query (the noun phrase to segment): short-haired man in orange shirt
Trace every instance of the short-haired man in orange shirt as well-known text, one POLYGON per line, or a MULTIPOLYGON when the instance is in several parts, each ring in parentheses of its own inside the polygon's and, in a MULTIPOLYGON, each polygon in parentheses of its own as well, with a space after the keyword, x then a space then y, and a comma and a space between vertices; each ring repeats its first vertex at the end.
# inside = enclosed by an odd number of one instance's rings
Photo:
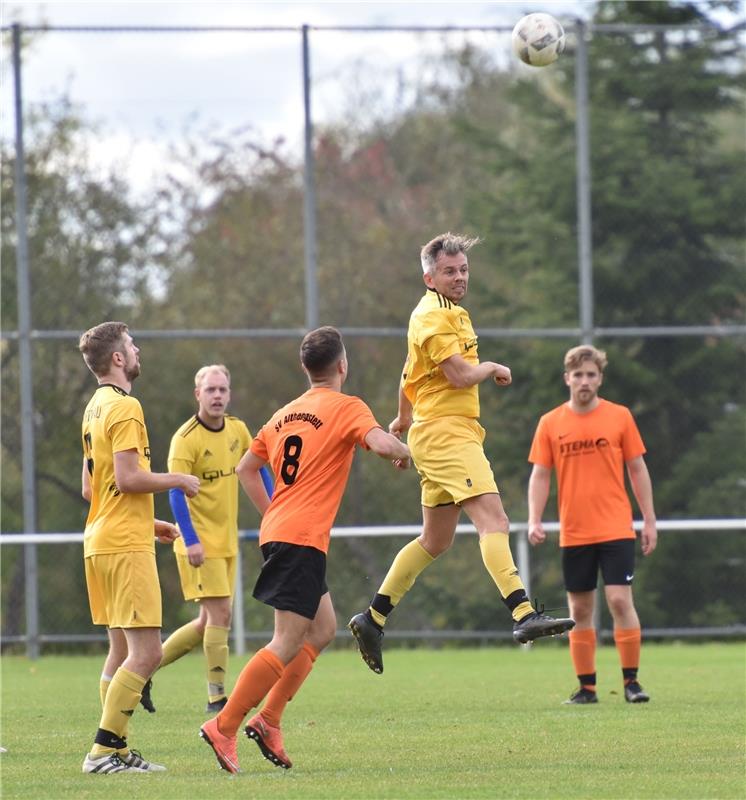
POLYGON ((595 632, 593 622, 598 570, 604 578, 606 600, 614 623, 614 638, 621 662, 625 698, 629 703, 647 702, 650 698, 637 681, 642 633, 632 594, 635 558, 635 535, 632 523, 632 509, 625 489, 624 474, 625 465, 644 522, 641 537, 642 554, 647 556, 656 548, 657 534, 651 481, 643 456, 645 448, 629 408, 598 397, 607 361, 605 353, 587 344, 569 349, 564 360, 564 378, 570 394, 569 400, 540 418, 528 459, 533 465, 528 491, 528 538, 534 546, 546 539, 541 520, 549 494, 552 467, 557 471, 560 533, 563 573, 572 618, 577 625, 569 634, 571 656, 580 686, 565 703, 578 704, 596 703, 595 632))
POLYGON ((267 696, 265 706, 248 722, 244 733, 257 743, 263 755, 275 765, 287 769, 292 765, 284 750, 280 726, 281 713, 307 677, 319 652, 336 636, 336 617, 325 579, 330 533, 346 485, 356 445, 392 461, 397 468, 409 468, 410 456, 407 446, 381 428, 366 404, 359 398, 341 392, 349 368, 340 332, 327 325, 308 333, 301 344, 301 362, 311 389, 276 412, 255 437, 236 470, 242 486, 262 516, 259 542, 265 559, 254 589, 254 597, 275 608, 274 636, 270 643, 253 656, 241 673, 223 710, 201 727, 200 735, 212 748, 221 767, 232 774, 239 771, 235 736, 246 714, 267 696), (271 501, 266 493, 259 470, 269 462, 277 479, 271 501))

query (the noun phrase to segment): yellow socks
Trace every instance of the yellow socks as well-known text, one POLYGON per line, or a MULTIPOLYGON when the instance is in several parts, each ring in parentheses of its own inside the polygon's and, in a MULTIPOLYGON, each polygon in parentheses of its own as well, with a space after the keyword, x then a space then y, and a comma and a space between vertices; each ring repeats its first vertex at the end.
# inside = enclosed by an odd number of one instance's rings
POLYGON ((384 625, 387 617, 404 595, 410 590, 419 574, 435 560, 422 546, 418 540, 413 540, 401 549, 394 560, 370 607, 370 613, 374 621, 380 626, 384 625))
POLYGON ((480 539, 480 547, 484 564, 498 588, 504 602, 510 611, 514 620, 520 620, 533 611, 511 553, 508 534, 503 532, 495 532, 483 535, 480 539))
POLYGON ((163 645, 163 653, 159 668, 163 667, 175 661, 185 655, 197 646, 203 639, 202 634, 198 631, 193 622, 189 622, 171 634, 163 645))
POLYGON ((105 704, 105 700, 108 689, 111 683, 112 678, 111 676, 102 674, 100 679, 99 688, 100 700, 102 708, 105 704))
POLYGON ((228 641, 230 629, 225 627, 206 625, 203 636, 193 622, 189 622, 171 634, 163 645, 163 654, 159 669, 182 657, 195 648, 198 644, 202 643, 207 665, 208 698, 210 703, 225 697, 225 677, 227 668, 229 651, 228 641))
POLYGON ((139 702, 146 679, 132 672, 120 667, 112 679, 106 694, 100 723, 91 752, 91 757, 98 757, 116 751, 127 752, 126 738, 130 719, 139 702))
POLYGON ((228 662, 229 649, 228 642, 230 628, 208 625, 205 629, 203 643, 203 648, 207 663, 208 701, 212 702, 225 698, 225 679, 228 662))
POLYGON ((175 661, 188 653, 198 645, 202 643, 207 665, 207 678, 209 703, 225 697, 225 677, 227 668, 229 651, 228 641, 230 629, 225 627, 206 625, 203 636, 192 621, 184 625, 173 633, 169 637, 163 645, 163 654, 159 669, 175 661))

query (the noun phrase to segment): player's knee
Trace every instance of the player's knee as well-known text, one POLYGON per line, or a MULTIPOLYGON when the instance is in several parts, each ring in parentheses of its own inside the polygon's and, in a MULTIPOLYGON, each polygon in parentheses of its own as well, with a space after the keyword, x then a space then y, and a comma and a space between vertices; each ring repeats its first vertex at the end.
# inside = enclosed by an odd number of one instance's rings
POLYGON ((423 548, 431 557, 436 558, 449 550, 453 543, 453 536, 449 539, 430 537, 425 535, 421 536, 419 541, 423 548))
POLYGON ((212 614, 208 617, 207 624, 208 625, 226 628, 230 628, 232 615, 230 609, 226 610, 222 610, 212 614))
POLYGON ((152 647, 148 654, 149 658, 149 662, 148 667, 151 674, 158 668, 161 662, 163 653, 161 643, 157 641, 157 644, 152 647))
POLYGON ((510 521, 507 515, 503 511, 497 515, 495 523, 496 529, 501 532, 508 532, 510 527, 510 521))
POLYGON ((607 602, 611 615, 616 618, 624 616, 629 614, 634 608, 631 597, 626 595, 612 595, 607 597, 607 602))
POLYGON ((336 626, 335 622, 329 622, 329 623, 309 634, 308 639, 311 645, 319 652, 326 648, 334 639, 336 635, 336 626))

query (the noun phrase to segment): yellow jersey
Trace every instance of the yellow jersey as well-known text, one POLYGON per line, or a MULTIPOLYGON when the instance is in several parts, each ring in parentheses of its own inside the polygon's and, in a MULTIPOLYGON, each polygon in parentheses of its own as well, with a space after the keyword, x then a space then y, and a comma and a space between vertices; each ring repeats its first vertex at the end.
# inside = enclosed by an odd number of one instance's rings
MULTIPOLYGON (((195 415, 182 425, 172 437, 168 459, 168 470, 174 472, 184 472, 200 478, 200 491, 195 497, 186 499, 193 525, 204 548, 205 558, 233 557, 238 551, 238 481, 235 471, 240 459, 250 446, 252 438, 248 429, 243 421, 232 415, 225 415, 222 428, 215 430, 208 427, 195 415)), ((183 540, 179 538, 174 543, 174 551, 185 555, 186 549, 183 540)))
POLYGON ((122 552, 145 551, 154 552, 154 502, 152 493, 123 493, 117 488, 114 473, 114 453, 137 449, 139 469, 150 472, 150 447, 142 409, 139 401, 120 388, 105 383, 98 388, 85 409, 82 426, 82 444, 91 486, 91 500, 84 536, 84 556, 122 552))
POLYGON ((478 365, 477 339, 468 312, 460 306, 453 303, 433 289, 428 289, 411 314, 408 331, 408 353, 402 377, 402 388, 413 407, 413 419, 419 421, 448 416, 462 416, 477 419, 480 412, 478 386, 460 389, 452 386, 439 366, 442 361, 454 355, 459 355, 471 364, 478 365))

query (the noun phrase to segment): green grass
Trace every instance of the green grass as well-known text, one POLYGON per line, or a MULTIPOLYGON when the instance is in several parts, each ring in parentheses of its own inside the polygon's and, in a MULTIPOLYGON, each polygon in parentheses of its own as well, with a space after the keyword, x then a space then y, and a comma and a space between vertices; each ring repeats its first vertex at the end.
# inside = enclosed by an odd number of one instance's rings
MULTIPOLYGON (((158 710, 154 716, 139 710, 131 723, 130 742, 147 756, 168 766, 168 773, 147 775, 87 776, 79 770, 99 720, 98 681, 103 657, 44 657, 35 664, 19 657, 3 657, 2 694, 2 743, 9 751, 1 756, 3 798, 93 798, 142 800, 261 798, 567 798, 742 798, 746 795, 744 739, 746 720, 743 644, 645 645, 641 678, 653 701, 646 705, 629 705, 622 698, 616 652, 607 646, 599 650, 599 705, 588 707, 561 706, 574 684, 566 646, 541 642, 528 651, 519 648, 415 650, 388 649, 384 676, 371 674, 354 651, 338 648, 322 656, 299 697, 290 704, 284 720, 285 744, 296 765, 286 773, 261 758, 255 744, 240 736, 239 754, 244 772, 235 777, 219 770, 210 749, 197 737, 204 703, 201 656, 189 655, 156 676, 154 696, 158 710)), ((230 665, 233 679, 243 662, 235 657, 230 665)))

